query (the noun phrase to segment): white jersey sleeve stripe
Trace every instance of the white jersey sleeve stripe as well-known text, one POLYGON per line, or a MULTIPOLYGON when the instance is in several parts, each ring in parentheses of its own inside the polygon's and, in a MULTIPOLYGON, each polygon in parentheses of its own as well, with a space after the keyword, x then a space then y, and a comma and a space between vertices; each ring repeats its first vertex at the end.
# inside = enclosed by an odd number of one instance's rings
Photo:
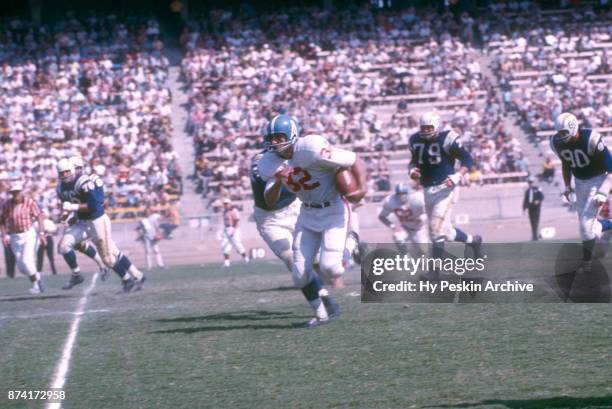
POLYGON ((589 156, 592 156, 595 152, 597 148, 597 146, 600 142, 603 143, 601 136, 597 131, 593 130, 592 130, 590 135, 589 138, 587 152, 589 156))
POLYGON ((447 134, 443 143, 443 147, 444 151, 448 154, 453 144, 459 137, 459 135, 455 132, 451 130, 447 134))

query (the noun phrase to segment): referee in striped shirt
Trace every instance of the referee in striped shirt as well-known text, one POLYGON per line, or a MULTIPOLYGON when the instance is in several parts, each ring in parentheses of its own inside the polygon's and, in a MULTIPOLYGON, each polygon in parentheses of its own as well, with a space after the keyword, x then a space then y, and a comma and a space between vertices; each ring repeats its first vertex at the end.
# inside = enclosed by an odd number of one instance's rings
POLYGON ((39 242, 42 246, 47 242, 43 232, 37 234, 33 224, 35 218, 40 226, 44 226, 44 218, 39 208, 32 198, 23 196, 23 183, 16 181, 11 183, 9 189, 10 199, 5 202, 2 207, 0 213, 0 232, 2 236, 3 244, 10 247, 15 255, 19 271, 29 277, 32 283, 30 293, 35 294, 39 294, 44 290, 42 285, 40 273, 36 271, 35 259, 36 253, 36 247, 39 242))

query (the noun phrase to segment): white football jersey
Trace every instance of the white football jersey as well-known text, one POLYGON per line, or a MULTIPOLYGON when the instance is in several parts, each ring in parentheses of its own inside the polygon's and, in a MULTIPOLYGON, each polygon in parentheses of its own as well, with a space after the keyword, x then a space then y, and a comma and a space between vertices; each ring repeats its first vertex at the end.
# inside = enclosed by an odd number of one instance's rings
POLYGON ((274 153, 268 152, 261 158, 258 167, 260 175, 265 182, 273 183, 273 175, 285 166, 289 166, 292 170, 286 184, 287 188, 294 192, 302 202, 310 204, 319 204, 336 201, 340 196, 335 184, 336 171, 340 168, 350 168, 356 160, 356 153, 335 147, 334 147, 322 136, 313 134, 299 138, 294 147, 293 157, 288 160, 284 160, 274 153))
POLYGON ((397 194, 392 194, 385 198, 380 215, 387 218, 392 212, 396 216, 398 220, 405 229, 410 230, 415 230, 419 229, 425 224, 426 218, 424 200, 424 196, 422 192, 418 191, 412 191, 408 196, 408 201, 402 204, 397 194))
POLYGON ((282 169, 286 164, 287 161, 282 158, 274 152, 266 151, 262 156, 257 164, 257 168, 259 175, 265 183, 274 182, 275 178, 275 173, 282 169))

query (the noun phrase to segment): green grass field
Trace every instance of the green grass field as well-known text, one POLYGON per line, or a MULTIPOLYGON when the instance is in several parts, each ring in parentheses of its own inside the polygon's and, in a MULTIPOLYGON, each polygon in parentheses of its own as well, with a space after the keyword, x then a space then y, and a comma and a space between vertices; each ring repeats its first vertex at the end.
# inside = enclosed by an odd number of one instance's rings
MULTIPOLYGON (((175 268, 151 273, 146 291, 125 295, 118 294, 118 279, 97 283, 87 302, 74 348, 65 387, 64 409, 127 408, 601 408, 612 408, 612 310, 609 304, 598 305, 538 304, 445 304, 360 304, 358 271, 347 274, 347 287, 334 293, 343 308, 343 316, 332 324, 311 330, 300 328, 310 317, 310 310, 299 292, 291 289, 291 278, 278 262, 260 262, 223 269, 218 266, 175 268)), ((43 296, 28 296, 26 278, 0 280, 0 408, 43 408, 43 402, 7 401, 8 389, 48 389, 85 285, 69 293, 59 289, 66 277, 47 277, 47 290, 43 296)))

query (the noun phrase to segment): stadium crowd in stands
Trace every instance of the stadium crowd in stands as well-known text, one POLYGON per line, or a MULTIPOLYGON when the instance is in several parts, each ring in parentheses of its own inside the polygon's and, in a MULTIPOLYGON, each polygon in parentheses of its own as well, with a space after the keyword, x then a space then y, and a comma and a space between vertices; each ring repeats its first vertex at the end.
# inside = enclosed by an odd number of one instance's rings
POLYGON ((536 9, 530 10, 529 14, 518 14, 514 19, 502 18, 495 20, 486 36, 489 54, 494 55, 494 68, 504 90, 504 99, 508 107, 517 112, 523 125, 535 141, 545 141, 554 127, 554 118, 562 112, 573 112, 586 127, 603 128, 612 126, 612 101, 610 97, 612 38, 612 10, 596 12, 589 7, 549 16, 543 15, 536 9))
MULTIPOLYGON (((367 7, 331 13, 321 9, 294 9, 278 14, 214 12, 192 21, 180 37, 186 53, 181 68, 191 98, 188 131, 195 143, 196 163, 193 176, 200 191, 206 197, 210 192, 228 194, 233 198, 240 198, 248 187, 248 166, 253 150, 262 148, 261 130, 265 120, 277 112, 289 112, 300 120, 303 131, 322 133, 334 143, 345 144, 358 152, 405 150, 408 137, 417 130, 413 102, 411 96, 422 97, 421 111, 430 102, 450 103, 458 100, 458 109, 444 111, 451 124, 466 135, 471 148, 475 150, 478 166, 474 180, 482 173, 520 171, 526 168, 518 142, 505 131, 501 120, 502 108, 496 101, 493 85, 482 75, 477 52, 473 46, 474 20, 464 14, 459 22, 450 13, 440 16, 430 11, 403 10, 378 13, 367 7), (386 113, 376 105, 392 106, 391 112, 386 113)), ((369 169, 374 172, 374 188, 389 188, 387 157, 383 154, 365 156, 369 169)))
POLYGON ((176 155, 170 142, 170 111, 171 93, 166 84, 168 73, 168 61, 161 53, 158 24, 153 20, 134 18, 119 21, 114 15, 94 15, 84 18, 71 16, 52 25, 35 27, 28 21, 12 20, 0 34, 0 140, 2 147, 0 154, 0 180, 22 179, 44 208, 55 211, 58 207, 54 187, 57 182, 56 161, 60 158, 79 154, 84 160, 87 170, 104 177, 109 207, 136 207, 146 205, 167 204, 170 198, 182 193, 181 174, 176 155))

